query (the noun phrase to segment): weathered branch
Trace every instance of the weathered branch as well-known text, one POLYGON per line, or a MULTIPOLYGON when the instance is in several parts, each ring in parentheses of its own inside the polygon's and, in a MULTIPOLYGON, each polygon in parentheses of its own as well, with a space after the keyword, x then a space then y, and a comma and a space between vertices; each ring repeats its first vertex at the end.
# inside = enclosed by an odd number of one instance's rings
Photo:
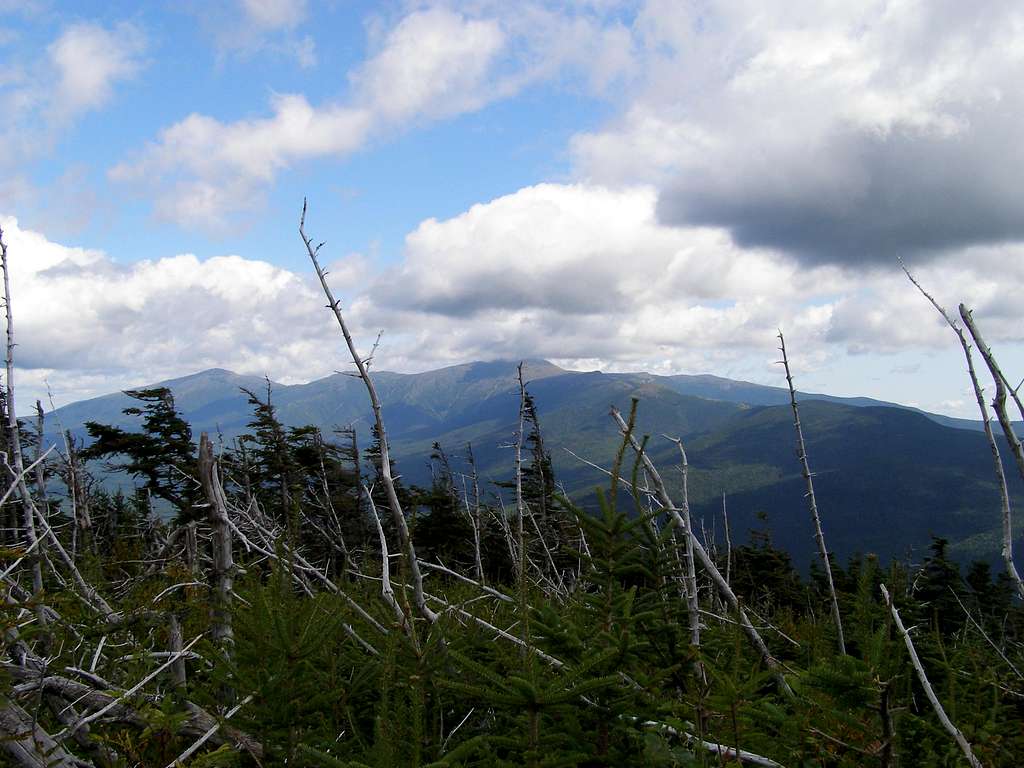
POLYGON ((809 465, 793 380, 791 373, 783 334, 780 329, 778 336, 786 378, 788 385, 797 439, 797 451, 802 473, 807 489, 806 496, 815 530, 815 537, 826 578, 830 599, 833 622, 836 628, 838 648, 841 655, 846 655, 845 640, 837 596, 834 584, 831 566, 822 528, 814 490, 813 478, 809 465))
MULTIPOLYGON (((1013 553, 1012 507, 1003 464, 998 445, 993 432, 987 403, 974 364, 971 345, 963 328, 921 285, 904 265, 904 271, 908 278, 939 313, 957 336, 964 354, 975 397, 980 413, 985 434, 992 454, 997 483, 1000 491, 1002 527, 1002 542, 1001 555, 1007 572, 1013 582, 1020 596, 1024 599, 1024 583, 1016 568, 1013 553)), ((1005 417, 1005 392, 1001 387, 1003 381, 1001 371, 997 381, 997 394, 1003 392, 1003 412, 1005 417)), ((1000 422, 1005 434, 1007 425, 1012 435, 1013 430, 1008 418, 1006 426, 1000 418, 1000 422)), ((966 317, 971 317, 972 335, 978 330, 969 311, 966 317)), ((986 363, 992 353, 985 346, 988 355, 986 363)), ((1006 434, 1007 440, 1010 441, 1010 435, 1006 434)), ((975 338, 980 340, 980 332, 975 338)))
POLYGON ((894 622, 906 645, 913 667, 929 701, 944 728, 951 734, 960 747, 972 768, 981 768, 982 765, 974 754, 970 744, 960 730, 952 723, 938 699, 932 687, 914 646, 913 642, 908 631, 904 626, 897 610, 884 584, 880 584, 880 589, 893 617, 894 622))
POLYGON ((328 307, 336 318, 353 361, 367 390, 374 415, 380 446, 381 476, 386 492, 394 523, 402 545, 413 583, 415 603, 420 614, 431 623, 436 621, 437 615, 427 604, 423 594, 422 577, 419 568, 415 549, 395 486, 391 472, 388 440, 383 420, 381 403, 365 361, 358 352, 341 310, 339 301, 335 298, 326 278, 326 274, 319 264, 318 257, 319 246, 314 246, 305 233, 304 227, 307 205, 304 199, 299 228, 299 232, 328 301, 328 307))
POLYGON ((92 764, 75 757, 43 729, 31 715, 14 702, 0 700, 0 751, 16 765, 22 768, 91 768, 92 764))
POLYGON ((737 612, 743 630, 774 677, 779 690, 788 697, 793 698, 794 694, 785 678, 780 662, 772 655, 763 639, 751 623, 747 614, 736 595, 725 580, 701 543, 687 528, 677 507, 671 499, 664 483, 655 465, 633 436, 629 434, 629 428, 617 409, 612 408, 611 413, 623 435, 629 435, 633 449, 642 459, 646 472, 654 485, 656 495, 666 511, 672 516, 678 526, 693 539, 694 552, 702 567, 715 584, 720 593, 724 596, 731 609, 737 612))
POLYGON ((378 534, 381 552, 381 587, 382 597, 392 610, 399 624, 411 639, 416 640, 411 619, 406 613, 396 599, 390 578, 390 571, 389 554, 386 537, 374 502, 368 487, 362 486, 368 500, 369 506, 378 534))
POLYGON ((213 585, 213 599, 211 605, 211 639, 229 654, 233 641, 232 608, 232 594, 234 569, 232 533, 228 517, 226 497, 219 476, 218 462, 213 453, 213 449, 207 433, 203 432, 200 438, 198 458, 198 472, 200 481, 207 499, 207 517, 213 531, 212 544, 213 565, 211 574, 213 585))
MULTIPOLYGON (((24 466, 19 425, 16 413, 14 378, 14 354, 15 340, 11 297, 7 246, 4 241, 2 228, 0 228, 0 267, 3 273, 4 303, 6 319, 6 401, 8 440, 20 497, 23 505, 23 517, 26 536, 30 549, 35 549, 38 536, 35 523, 36 506, 25 480, 26 471, 24 466)), ((39 556, 32 556, 31 569, 34 595, 41 595, 43 588, 42 568, 39 556)), ((46 619, 42 611, 38 609, 37 616, 41 626, 46 626, 46 619)))
MULTIPOLYGON (((684 524, 683 533, 685 545, 686 593, 691 641, 691 645, 699 650, 701 646, 699 594, 698 596, 693 542, 696 538, 693 534, 688 495, 688 459, 681 439, 664 436, 678 447, 680 455, 680 463, 682 498, 680 516, 684 524)), ((695 663, 695 670, 702 681, 707 682, 703 665, 698 659, 695 663)))

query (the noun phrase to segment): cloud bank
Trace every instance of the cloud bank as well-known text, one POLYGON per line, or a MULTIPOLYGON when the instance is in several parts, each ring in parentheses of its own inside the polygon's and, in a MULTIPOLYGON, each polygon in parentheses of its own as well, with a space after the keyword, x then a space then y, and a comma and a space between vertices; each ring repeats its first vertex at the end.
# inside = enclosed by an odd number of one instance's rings
POLYGON ((810 264, 891 265, 897 256, 919 261, 961 247, 1017 241, 1024 238, 1024 198, 1017 192, 1024 165, 1016 134, 1024 103, 1019 84, 1024 76, 1024 10, 1019 3, 997 1, 978 8, 955 2, 773 2, 730 0, 708 4, 652 0, 640 11, 633 28, 644 69, 619 119, 602 129, 576 136, 573 146, 580 174, 599 183, 648 182, 659 186, 658 220, 671 225, 724 227, 741 246, 778 248, 810 264))
MULTIPOLYGON (((366 258, 353 254, 331 265, 332 280, 358 337, 367 347, 381 328, 385 336, 376 361, 379 369, 419 370, 476 359, 547 357, 570 367, 671 373, 704 371, 774 382, 775 332, 783 327, 801 372, 849 355, 949 348, 954 341, 935 313, 899 274, 858 271, 832 265, 809 266, 772 250, 741 248, 722 229, 669 227, 658 221, 656 190, 646 186, 615 190, 598 186, 542 184, 476 206, 448 220, 426 220, 407 236, 403 261, 390 269, 376 270, 366 258)), ((291 381, 307 380, 348 367, 343 347, 311 276, 231 254, 202 261, 188 254, 122 265, 104 253, 59 245, 6 219, 23 381, 37 394, 46 378, 64 401, 214 366, 291 381)), ((951 307, 961 298, 974 307, 995 345, 1021 342, 1018 298, 1024 290, 1024 252, 1020 247, 986 246, 970 250, 968 258, 940 258, 918 270, 920 279, 951 307)), ((315 210, 308 226, 316 230, 315 210)))

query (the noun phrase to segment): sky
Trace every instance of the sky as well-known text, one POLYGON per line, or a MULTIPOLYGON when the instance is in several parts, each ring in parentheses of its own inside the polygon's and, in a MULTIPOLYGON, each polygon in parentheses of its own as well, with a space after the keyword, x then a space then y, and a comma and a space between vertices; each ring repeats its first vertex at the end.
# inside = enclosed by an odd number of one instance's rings
POLYGON ((959 417, 977 414, 956 337, 901 272, 900 258, 950 311, 966 301, 1011 378, 1024 376, 1024 148, 1019 139, 1024 102, 1024 9, 1018 1, 906 0, 613 0, 414 2, 283 0, 63 3, 46 0, 0 0, 0 222, 8 248, 16 338, 18 410, 51 397, 56 405, 217 366, 295 384, 351 367, 296 230, 304 196, 309 200, 307 230, 323 247, 332 285, 363 350, 382 332, 376 368, 411 372, 482 359, 546 358, 571 369, 714 374, 784 386, 775 334, 782 328, 799 389, 896 401, 959 417))

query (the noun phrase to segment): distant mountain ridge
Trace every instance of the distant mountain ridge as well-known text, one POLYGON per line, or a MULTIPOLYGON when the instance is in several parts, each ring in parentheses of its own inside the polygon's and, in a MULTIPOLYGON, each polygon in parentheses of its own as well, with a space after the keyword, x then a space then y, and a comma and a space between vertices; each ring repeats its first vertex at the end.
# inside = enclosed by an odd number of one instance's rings
MULTIPOLYGON (((559 479, 569 493, 587 503, 590 489, 607 478, 566 451, 609 467, 617 444, 617 433, 607 414, 610 404, 628 410, 630 397, 640 398, 638 431, 652 435, 649 452, 675 483, 677 454, 662 434, 683 438, 689 454, 691 503, 708 531, 721 531, 721 494, 726 492, 734 538, 742 542, 750 530, 768 527, 778 544, 790 551, 798 565, 807 566, 814 552, 794 444, 788 390, 705 375, 660 376, 646 373, 569 372, 544 360, 529 360, 524 368, 559 479)), ((829 546, 842 559, 860 550, 887 558, 923 550, 931 533, 951 539, 955 556, 996 559, 999 542, 999 502, 989 450, 977 424, 869 399, 800 393, 801 413, 829 546)), ((457 463, 470 441, 483 477, 498 480, 511 476, 511 444, 517 424, 518 398, 515 361, 472 362, 417 374, 374 372, 393 452, 407 482, 429 483, 428 458, 435 440, 441 443, 457 463)), ((173 390, 177 405, 196 432, 219 433, 227 442, 245 432, 252 413, 241 387, 263 394, 268 383, 262 378, 213 369, 157 384, 173 390)), ((336 374, 301 385, 272 385, 271 395, 282 422, 294 426, 314 424, 328 434, 336 427, 355 425, 362 445, 367 445, 372 416, 363 383, 350 375, 336 374)), ((63 406, 48 421, 84 435, 83 423, 92 420, 134 429, 139 421, 122 413, 133 401, 121 392, 63 406)), ((1024 489, 1014 479, 1013 492, 1020 502, 1024 489)))

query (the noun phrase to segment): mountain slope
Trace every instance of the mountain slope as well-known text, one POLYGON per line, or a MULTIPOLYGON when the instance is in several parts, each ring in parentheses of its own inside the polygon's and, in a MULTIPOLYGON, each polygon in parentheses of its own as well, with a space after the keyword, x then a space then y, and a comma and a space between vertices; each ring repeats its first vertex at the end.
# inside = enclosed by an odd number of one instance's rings
MULTIPOLYGON (((745 541, 751 529, 769 528, 775 541, 806 567, 814 553, 786 390, 707 376, 665 377, 639 373, 568 372, 544 361, 529 361, 524 368, 558 478, 568 492, 587 503, 590 489, 607 481, 605 476, 565 450, 605 467, 610 466, 620 439, 608 414, 610 404, 628 412, 631 397, 640 399, 637 433, 652 435, 647 449, 672 484, 678 486, 677 450, 662 434, 685 440, 690 462, 690 496, 695 514, 708 530, 721 532, 721 493, 727 494, 734 541, 745 541)), ((952 539, 954 555, 995 559, 998 552, 999 500, 985 436, 976 430, 945 427, 929 415, 864 399, 816 398, 802 395, 801 412, 828 544, 842 560, 855 552, 874 552, 884 558, 922 551, 932 533, 952 539)), ((509 479, 518 411, 516 364, 509 362, 470 363, 418 374, 375 373, 397 465, 408 483, 429 483, 429 457, 434 441, 440 441, 460 469, 467 442, 472 444, 482 477, 493 481, 509 479)), ((282 421, 290 425, 315 424, 327 433, 339 426, 355 424, 362 446, 368 444, 372 415, 362 381, 338 374, 303 385, 273 385, 272 397, 282 421)), ((245 432, 251 413, 241 386, 264 396, 265 380, 214 369, 167 382, 194 431, 220 432, 227 441, 245 432)), ((83 421, 92 420, 133 428, 138 421, 121 413, 132 401, 121 393, 65 406, 47 421, 83 435, 83 421)), ((1013 479, 1013 494, 1021 507, 1024 488, 1013 479)))

